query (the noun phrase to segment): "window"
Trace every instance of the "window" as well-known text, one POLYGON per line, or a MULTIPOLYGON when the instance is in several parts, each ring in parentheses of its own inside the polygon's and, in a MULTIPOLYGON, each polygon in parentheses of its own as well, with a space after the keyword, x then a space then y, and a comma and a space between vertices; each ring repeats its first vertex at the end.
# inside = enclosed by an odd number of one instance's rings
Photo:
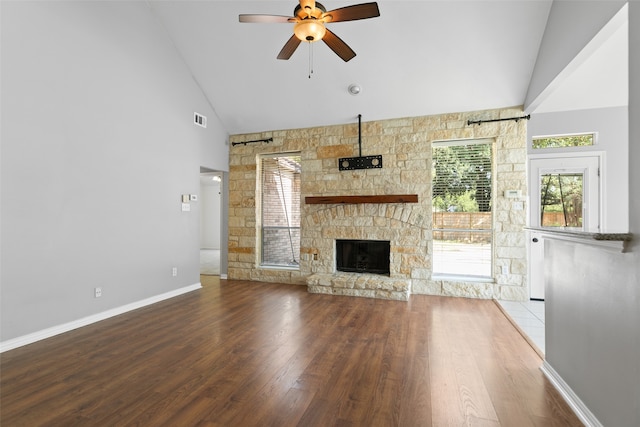
POLYGON ((541 175, 540 190, 540 223, 542 227, 568 227, 572 228, 583 229, 583 189, 584 173, 570 172, 568 173, 549 173, 541 175))
POLYGON ((260 163, 261 169, 261 265, 279 267, 298 267, 300 250, 300 201, 301 161, 299 153, 263 156, 260 163))
POLYGON ((559 136, 539 137, 532 137, 532 148, 535 149, 556 148, 560 148, 584 146, 590 146, 594 145, 595 135, 596 134, 591 133, 587 134, 580 134, 559 136))
POLYGON ((433 250, 433 274, 488 278, 492 277, 492 153, 492 141, 484 140, 467 140, 459 141, 433 142, 433 154, 432 168, 433 250))

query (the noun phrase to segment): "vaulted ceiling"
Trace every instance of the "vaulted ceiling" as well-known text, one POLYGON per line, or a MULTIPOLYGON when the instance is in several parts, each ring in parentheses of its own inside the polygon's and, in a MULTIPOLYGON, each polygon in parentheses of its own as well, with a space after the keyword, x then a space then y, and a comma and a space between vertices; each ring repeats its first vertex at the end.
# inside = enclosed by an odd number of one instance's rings
MULTIPOLYGON (((355 122, 359 113, 365 121, 517 106, 523 104, 552 2, 548 0, 378 1, 381 16, 377 18, 328 24, 329 28, 347 43, 358 55, 345 63, 323 43, 301 44, 289 60, 276 60, 279 51, 292 34, 293 23, 268 24, 240 23, 237 15, 252 13, 292 16, 298 1, 249 1, 245 0, 169 1, 149 0, 150 7, 166 30, 227 131, 231 134, 331 125, 355 122), (358 95, 349 94, 348 86, 355 83, 362 88, 358 95), (314 71, 309 78, 310 62, 314 71)), ((329 10, 363 2, 326 0, 322 4, 329 10)))

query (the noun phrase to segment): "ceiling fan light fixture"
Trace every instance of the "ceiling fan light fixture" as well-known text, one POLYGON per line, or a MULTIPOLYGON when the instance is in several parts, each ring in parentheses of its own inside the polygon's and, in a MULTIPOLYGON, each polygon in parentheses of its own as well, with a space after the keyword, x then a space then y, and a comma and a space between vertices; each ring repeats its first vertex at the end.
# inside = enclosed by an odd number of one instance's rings
POLYGON ((299 40, 309 42, 314 42, 322 39, 326 33, 326 29, 322 21, 318 21, 314 19, 305 19, 295 24, 294 29, 294 33, 299 40))

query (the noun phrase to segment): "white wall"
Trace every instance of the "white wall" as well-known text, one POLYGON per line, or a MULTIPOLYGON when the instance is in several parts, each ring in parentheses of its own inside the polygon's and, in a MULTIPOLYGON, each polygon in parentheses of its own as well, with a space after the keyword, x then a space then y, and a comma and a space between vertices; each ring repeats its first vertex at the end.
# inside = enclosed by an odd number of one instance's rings
MULTIPOLYGON (((635 237, 626 253, 618 253, 589 246, 547 239, 545 248, 546 316, 546 362, 555 370, 603 426, 629 427, 640 425, 640 309, 640 196, 640 143, 640 79, 640 2, 629 2, 629 100, 628 115, 629 155, 624 165, 629 171, 629 230, 635 237)), ((576 26, 567 24, 575 21, 578 15, 582 22, 582 14, 577 12, 582 7, 590 11, 592 2, 556 2, 552 9, 543 47, 546 51, 540 53, 539 58, 559 57, 571 52, 562 49, 564 37, 571 38, 576 26)), ((605 7, 599 19, 603 26, 612 15, 605 7)), ((590 126, 586 114, 583 118, 583 126, 590 126)), ((623 166, 619 162, 611 167, 623 166)))
POLYGON ((2 98, 1 219, 1 341, 8 340, 188 286, 199 283, 199 211, 181 212, 180 194, 198 194, 200 165, 223 171, 228 170, 226 135, 196 84, 145 2, 1 2, 1 94, 2 98), (192 125, 194 110, 208 116, 208 129, 192 125), (94 299, 93 287, 103 287, 103 297, 94 299), (172 267, 178 267, 178 277, 172 277, 172 267))
POLYGON ((628 157, 629 144, 628 127, 628 107, 619 107, 617 108, 595 109, 551 113, 533 114, 528 124, 528 155, 535 155, 543 154, 547 155, 571 152, 578 152, 601 151, 605 153, 601 176, 603 185, 601 196, 604 211, 601 220, 601 232, 621 232, 625 233, 629 231, 629 189, 628 176, 629 172, 628 157), (597 132, 597 144, 592 147, 573 147, 569 149, 535 150, 531 149, 531 137, 552 135, 597 132))

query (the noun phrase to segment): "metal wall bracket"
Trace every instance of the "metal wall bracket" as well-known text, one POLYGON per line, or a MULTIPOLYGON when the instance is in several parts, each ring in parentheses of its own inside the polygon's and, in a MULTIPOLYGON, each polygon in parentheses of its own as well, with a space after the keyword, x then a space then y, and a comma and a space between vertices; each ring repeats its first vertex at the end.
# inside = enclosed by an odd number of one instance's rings
POLYGON ((382 155, 374 155, 372 156, 341 158, 338 161, 339 171, 347 170, 364 169, 378 168, 382 168, 382 155))

